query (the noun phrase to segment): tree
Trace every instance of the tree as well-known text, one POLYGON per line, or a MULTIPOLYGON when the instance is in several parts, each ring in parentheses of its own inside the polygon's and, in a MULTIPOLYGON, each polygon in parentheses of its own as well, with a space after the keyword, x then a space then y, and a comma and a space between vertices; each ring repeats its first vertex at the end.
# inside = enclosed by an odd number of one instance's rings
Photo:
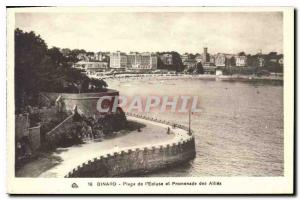
POLYGON ((266 61, 265 65, 267 70, 274 72, 277 72, 282 73, 283 71, 282 65, 281 67, 279 61, 279 60, 281 57, 281 55, 278 55, 277 52, 271 52, 265 56, 265 61, 266 61))
POLYGON ((201 63, 202 62, 198 62, 197 64, 189 66, 186 66, 185 71, 186 72, 190 74, 204 74, 204 69, 201 63))
POLYGON ((86 55, 89 56, 94 56, 94 52, 86 52, 86 55))
POLYGON ((196 66, 197 73, 200 74, 204 74, 204 69, 201 63, 202 62, 198 62, 196 66))
POLYGON ((83 49, 74 49, 73 51, 72 49, 68 57, 69 59, 69 61, 74 62, 78 62, 79 61, 77 57, 78 55, 82 53, 84 54, 87 52, 83 49))
POLYGON ((233 57, 230 57, 229 61, 228 59, 229 65, 230 66, 236 66, 236 62, 235 57, 231 56, 233 57))
POLYGON ((238 56, 246 56, 245 52, 240 52, 239 51, 238 56))
POLYGON ((69 57, 71 53, 71 50, 68 48, 65 48, 61 49, 61 53, 64 55, 62 56, 69 57))
POLYGON ((65 60, 63 55, 60 51, 60 49, 56 47, 52 47, 50 50, 49 48, 47 53, 50 58, 55 66, 59 66, 59 65, 64 63, 67 60, 65 60))
POLYGON ((184 66, 182 62, 182 60, 179 53, 174 51, 170 51, 172 52, 163 52, 158 54, 159 58, 158 59, 158 69, 164 69, 178 71, 176 72, 182 71, 184 70, 184 66), (163 56, 165 54, 170 54, 172 57, 172 65, 168 65, 161 60, 160 56, 163 56))
MULTIPOLYGON (((41 91, 50 92, 81 92, 83 91, 90 92, 88 88, 91 81, 87 76, 80 71, 71 67, 73 63, 78 61, 76 57, 79 53, 86 52, 83 50, 73 50, 70 52, 70 56, 66 57, 62 54, 59 48, 55 47, 48 49, 45 41, 33 32, 24 32, 17 28, 15 31, 15 100, 16 112, 20 112, 20 109, 25 107, 27 105, 37 105, 38 95, 41 91)), ((99 80, 95 82, 95 88, 102 91, 106 89, 107 85, 104 81, 99 80)))
POLYGON ((41 64, 45 61, 45 57, 47 54, 47 46, 45 42, 38 36, 33 32, 24 32, 20 29, 16 29, 15 32, 15 98, 16 110, 21 107, 23 107, 28 104, 26 96, 30 95, 30 96, 35 94, 40 90, 39 78, 40 68, 41 64))
POLYGON ((106 82, 102 79, 98 80, 100 79, 90 79, 91 84, 94 86, 96 91, 105 91, 108 86, 106 82))
POLYGON ((270 52, 267 56, 267 58, 272 59, 276 59, 277 57, 277 52, 270 52))

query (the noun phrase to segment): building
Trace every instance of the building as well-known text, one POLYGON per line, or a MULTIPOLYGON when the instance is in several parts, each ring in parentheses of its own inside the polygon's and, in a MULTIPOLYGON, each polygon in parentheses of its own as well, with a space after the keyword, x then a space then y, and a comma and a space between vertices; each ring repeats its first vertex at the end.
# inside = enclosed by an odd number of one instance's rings
POLYGON ((80 61, 76 63, 72 66, 77 69, 82 70, 88 75, 92 75, 96 73, 96 72, 100 72, 108 68, 108 63, 106 62, 90 62, 84 61, 80 61))
POLYGON ((235 57, 235 65, 238 67, 245 67, 247 64, 247 57, 243 55, 239 56, 240 55, 236 56, 235 57))
POLYGON ((147 53, 129 53, 127 57, 127 67, 133 69, 157 69, 157 57, 155 54, 147 53))
POLYGON ((189 69, 189 68, 193 68, 197 67, 197 63, 198 63, 196 60, 192 59, 187 59, 189 60, 185 60, 183 63, 184 66, 189 69))
POLYGON ((190 57, 188 53, 185 53, 180 56, 182 61, 183 62, 187 61, 190 57))
POLYGON ((126 68, 127 66, 127 58, 126 54, 119 51, 115 52, 114 52, 110 54, 110 67, 113 68, 126 68))
POLYGON ((173 65, 173 58, 172 54, 166 53, 165 53, 161 55, 160 54, 160 58, 163 64, 168 66, 173 65))
POLYGON ((157 69, 157 56, 150 53, 143 53, 139 55, 141 56, 139 68, 144 69, 157 69))
POLYGON ((131 53, 127 55, 127 68, 135 68, 135 64, 136 66, 138 62, 138 53, 136 52, 131 52, 131 53))
POLYGON ((86 61, 95 61, 95 53, 93 52, 88 52, 86 53, 87 59, 86 61))
POLYGON ((262 56, 258 56, 257 59, 257 64, 258 62, 257 66, 260 67, 264 67, 265 65, 265 60, 262 56))
POLYGON ((96 52, 94 55, 94 60, 97 61, 103 61, 105 57, 105 55, 101 52, 96 52))
POLYGON ((108 62, 109 60, 109 53, 105 52, 97 52, 95 53, 93 59, 94 57, 94 61, 104 61, 108 62))
POLYGON ((222 76, 223 75, 223 71, 219 69, 216 69, 216 75, 218 76, 222 76))
POLYGON ((209 56, 209 61, 210 65, 213 65, 211 66, 215 65, 215 57, 212 55, 209 56))
POLYGON ((215 66, 220 67, 225 67, 226 65, 226 58, 225 54, 219 53, 215 56, 215 66))
POLYGON ((201 54, 197 55, 196 55, 195 59, 197 62, 201 62, 202 64, 203 60, 202 58, 203 58, 201 54))

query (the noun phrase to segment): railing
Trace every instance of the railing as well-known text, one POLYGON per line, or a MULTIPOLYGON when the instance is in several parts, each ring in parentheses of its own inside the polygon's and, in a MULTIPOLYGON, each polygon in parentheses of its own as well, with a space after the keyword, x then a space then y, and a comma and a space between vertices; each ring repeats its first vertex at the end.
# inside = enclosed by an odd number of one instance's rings
POLYGON ((139 118, 142 119, 143 119, 155 122, 160 123, 171 126, 173 126, 173 127, 182 129, 186 131, 190 131, 190 134, 194 133, 194 131, 188 128, 190 127, 179 124, 164 120, 159 119, 152 117, 150 117, 143 115, 137 113, 125 112, 126 115, 139 118))
POLYGON ((53 133, 55 134, 56 130, 60 128, 62 125, 73 117, 73 114, 70 115, 66 118, 60 123, 57 125, 52 129, 48 132, 47 131, 46 136, 50 136, 54 134, 53 133))

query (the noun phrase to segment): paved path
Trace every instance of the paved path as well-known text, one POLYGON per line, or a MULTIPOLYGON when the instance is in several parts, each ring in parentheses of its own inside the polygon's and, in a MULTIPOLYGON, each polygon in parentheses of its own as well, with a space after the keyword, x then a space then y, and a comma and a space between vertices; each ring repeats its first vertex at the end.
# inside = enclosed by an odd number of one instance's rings
POLYGON ((67 148, 60 148, 61 151, 62 152, 54 156, 60 156, 63 161, 57 165, 46 171, 39 176, 42 177, 63 177, 79 165, 102 155, 111 154, 115 152, 125 151, 131 149, 148 147, 171 144, 175 142, 178 142, 189 138, 187 131, 177 128, 172 128, 171 126, 151 121, 130 116, 126 116, 129 121, 134 121, 139 122, 146 125, 146 127, 141 129, 141 132, 133 131, 124 136, 116 137, 112 139, 105 139, 101 142, 97 142, 91 141, 79 146, 74 146, 67 148), (170 127, 172 134, 167 134, 167 128, 170 127))

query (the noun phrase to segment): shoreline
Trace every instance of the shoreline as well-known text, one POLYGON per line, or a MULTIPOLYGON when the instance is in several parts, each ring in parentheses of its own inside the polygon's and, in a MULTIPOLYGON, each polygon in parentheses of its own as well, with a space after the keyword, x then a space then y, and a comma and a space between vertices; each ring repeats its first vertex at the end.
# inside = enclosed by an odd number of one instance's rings
MULTIPOLYGON (((199 74, 194 74, 196 75, 188 74, 118 74, 116 75, 102 76, 103 81, 104 80, 133 80, 149 78, 150 79, 154 79, 165 80, 182 78, 183 79, 191 79, 208 80, 212 80, 231 81, 276 81, 283 82, 283 76, 274 75, 268 76, 245 75, 240 75, 236 74, 232 75, 221 75, 199 74)), ((93 78, 98 78, 100 77, 95 76, 90 77, 93 78)))

